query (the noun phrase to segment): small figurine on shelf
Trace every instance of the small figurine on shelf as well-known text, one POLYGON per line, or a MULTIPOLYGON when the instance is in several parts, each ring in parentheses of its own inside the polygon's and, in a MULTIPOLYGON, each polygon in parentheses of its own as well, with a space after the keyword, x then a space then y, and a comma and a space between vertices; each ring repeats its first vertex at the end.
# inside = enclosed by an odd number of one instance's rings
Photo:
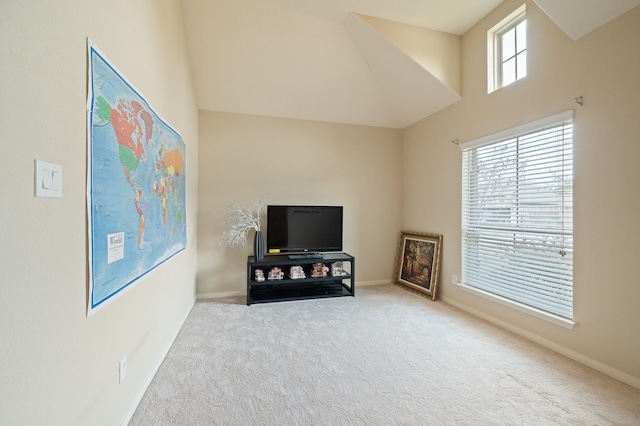
POLYGON ((284 274, 279 267, 274 267, 269 271, 268 276, 268 280, 272 281, 275 280, 282 280, 284 276, 284 274))
POLYGON ((260 282, 266 281, 265 280, 264 273, 262 269, 255 269, 254 273, 255 275, 255 281, 260 282))
POLYGON ((332 263, 332 268, 331 272, 332 276, 342 276, 347 275, 343 268, 343 261, 339 261, 337 262, 332 263))
POLYGON ((311 276, 315 278, 322 277, 326 277, 328 273, 329 269, 324 263, 314 263, 313 266, 311 273, 311 276))
POLYGON ((292 279, 297 279, 306 278, 306 276, 302 266, 292 266, 290 269, 290 273, 289 277, 292 279))

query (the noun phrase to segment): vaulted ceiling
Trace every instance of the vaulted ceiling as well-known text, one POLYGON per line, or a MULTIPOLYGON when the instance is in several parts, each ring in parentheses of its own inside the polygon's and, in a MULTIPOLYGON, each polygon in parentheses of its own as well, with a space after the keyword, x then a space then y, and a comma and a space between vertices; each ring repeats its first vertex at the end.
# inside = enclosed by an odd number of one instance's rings
MULTIPOLYGON (((461 99, 460 36, 500 4, 501 0, 181 0, 199 109, 397 128, 403 128, 461 99)), ((640 4, 640 0, 534 0, 573 40, 640 4)))

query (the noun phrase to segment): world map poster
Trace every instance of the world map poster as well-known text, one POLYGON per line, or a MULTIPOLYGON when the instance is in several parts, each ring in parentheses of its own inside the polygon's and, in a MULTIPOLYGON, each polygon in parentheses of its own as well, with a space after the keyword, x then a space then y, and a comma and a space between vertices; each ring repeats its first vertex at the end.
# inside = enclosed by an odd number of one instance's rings
POLYGON ((89 264, 90 273, 88 315, 90 315, 120 294, 144 275, 184 249, 186 245, 186 179, 185 146, 180 135, 158 116, 146 101, 89 41, 88 46, 89 65, 87 113, 88 125, 88 172, 87 177, 89 264))

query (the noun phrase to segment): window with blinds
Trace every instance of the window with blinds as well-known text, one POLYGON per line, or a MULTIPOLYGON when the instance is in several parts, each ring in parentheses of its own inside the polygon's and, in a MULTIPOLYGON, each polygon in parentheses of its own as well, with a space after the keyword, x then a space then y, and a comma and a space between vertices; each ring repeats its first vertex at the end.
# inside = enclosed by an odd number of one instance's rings
POLYGON ((567 112, 489 137, 460 145, 463 152, 463 188, 462 235, 463 257, 462 262, 463 284, 524 305, 569 319, 573 318, 573 163, 572 112, 567 112))

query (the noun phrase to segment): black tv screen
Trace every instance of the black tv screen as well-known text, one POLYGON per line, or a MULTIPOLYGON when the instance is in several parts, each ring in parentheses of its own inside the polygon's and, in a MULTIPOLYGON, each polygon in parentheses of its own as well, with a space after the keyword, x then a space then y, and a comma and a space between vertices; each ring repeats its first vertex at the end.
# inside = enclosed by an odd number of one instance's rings
POLYGON ((343 206, 312 206, 268 205, 267 210, 267 253, 315 252, 342 251, 343 217, 343 206))

